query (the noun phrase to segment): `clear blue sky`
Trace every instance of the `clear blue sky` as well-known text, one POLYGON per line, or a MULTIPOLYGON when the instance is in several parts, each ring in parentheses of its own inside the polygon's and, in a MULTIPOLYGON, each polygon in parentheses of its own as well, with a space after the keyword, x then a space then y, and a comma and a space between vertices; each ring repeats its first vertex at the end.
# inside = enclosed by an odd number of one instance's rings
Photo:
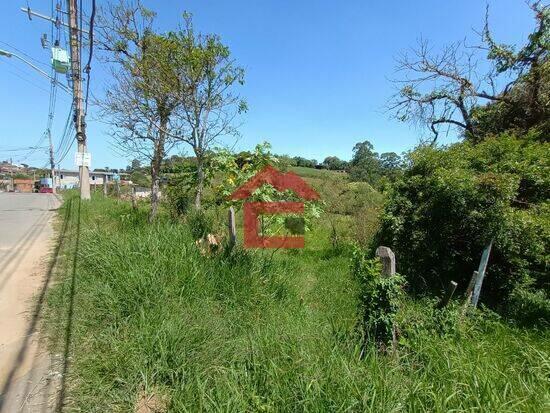
MULTIPOLYGON (((393 89, 390 78, 394 77, 395 56, 414 44, 420 36, 431 41, 435 48, 468 37, 472 42, 477 38, 472 30, 483 28, 485 2, 480 0, 367 1, 287 0, 189 0, 149 1, 144 3, 158 13, 157 27, 161 31, 176 29, 184 10, 192 11, 196 27, 201 31, 218 33, 230 48, 238 63, 246 69, 246 85, 241 90, 251 109, 244 117, 237 149, 247 149, 264 140, 270 141, 276 153, 283 153, 321 160, 332 154, 349 160, 354 143, 369 139, 378 152, 402 152, 417 145, 420 131, 391 119, 383 108, 393 89)), ((34 146, 46 127, 50 83, 18 61, 0 56, 0 160, 14 156, 14 161, 22 159, 19 153, 5 152, 7 148, 34 146)), ((48 71, 49 51, 41 48, 39 38, 41 33, 51 31, 48 23, 38 19, 29 20, 18 8, 25 5, 25 0, 0 1, 0 48, 12 51, 14 46, 37 60, 42 68, 48 71)), ((498 41, 522 44, 533 25, 531 14, 523 0, 491 0, 491 26, 498 41)), ((93 155, 93 167, 123 168, 129 161, 113 152, 107 126, 90 118, 88 126, 89 147, 93 155)), ((59 90, 53 135, 56 144, 69 110, 70 98, 59 90)), ((105 84, 105 71, 94 61, 92 77, 92 90, 99 95, 105 84)), ((50 0, 28 0, 31 8, 48 13, 50 9, 50 0)), ((37 152, 25 161, 42 167, 47 161, 46 152, 37 152)), ((64 167, 73 168, 72 150, 63 163, 64 167)), ((89 8, 91 0, 84 0, 85 7, 89 8)))

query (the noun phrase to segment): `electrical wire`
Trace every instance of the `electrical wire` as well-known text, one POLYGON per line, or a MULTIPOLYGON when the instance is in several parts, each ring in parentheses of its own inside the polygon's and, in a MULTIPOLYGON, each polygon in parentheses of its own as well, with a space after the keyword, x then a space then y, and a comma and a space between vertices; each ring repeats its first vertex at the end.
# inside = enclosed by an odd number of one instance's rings
POLYGON ((94 24, 96 9, 96 0, 92 0, 92 10, 90 18, 89 29, 89 51, 88 60, 84 70, 87 74, 86 86, 85 101, 85 114, 87 113, 90 81, 90 77, 91 65, 93 55, 94 33, 94 24))
MULTIPOLYGON (((58 164, 60 164, 65 158, 73 146, 76 140, 77 139, 74 139, 70 141, 70 145, 67 148, 65 152, 59 159, 57 163, 58 164)), ((74 126, 70 129, 73 129, 74 131, 74 126)))
POLYGON ((47 93, 49 93, 49 90, 28 79, 13 71, 9 70, 7 72, 30 84, 39 89, 47 93))
POLYGON ((44 149, 47 147, 24 147, 22 148, 18 148, 0 149, 0 152, 16 152, 27 151, 33 149, 44 149))
POLYGON ((26 53, 14 46, 4 41, 0 40, 0 44, 1 43, 10 48, 21 54, 30 60, 31 60, 37 64, 44 66, 49 68, 51 66, 46 63, 35 58, 26 53))
POLYGON ((74 134, 75 130, 75 126, 72 120, 73 116, 74 106, 72 106, 67 118, 61 140, 56 150, 55 156, 57 160, 56 163, 59 164, 66 156, 66 155, 74 143, 75 139, 73 139, 74 134))
POLYGON ((66 120, 57 149, 56 148, 56 153, 60 153, 62 148, 66 145, 66 142, 68 138, 68 130, 72 120, 74 106, 72 104, 66 120))

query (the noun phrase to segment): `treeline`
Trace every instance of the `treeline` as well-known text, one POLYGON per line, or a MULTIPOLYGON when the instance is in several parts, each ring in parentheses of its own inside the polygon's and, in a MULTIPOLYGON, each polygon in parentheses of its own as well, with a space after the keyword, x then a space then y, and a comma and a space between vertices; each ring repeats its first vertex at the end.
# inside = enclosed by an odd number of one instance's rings
MULTIPOLYGON (((394 152, 377 153, 370 141, 366 140, 356 144, 353 149, 353 155, 350 161, 342 160, 336 156, 328 156, 321 163, 314 159, 308 159, 300 156, 280 155, 272 155, 277 159, 279 167, 301 167, 348 172, 350 181, 359 182, 366 182, 375 187, 381 187, 390 182, 394 182, 402 173, 404 166, 404 158, 394 152)), ((176 173, 182 163, 191 165, 196 164, 196 157, 191 156, 172 155, 163 159, 161 165, 161 175, 176 173)), ((148 177, 150 166, 143 166, 139 160, 135 159, 126 167, 125 172, 130 174, 130 179, 135 183, 142 186, 146 186, 150 184, 148 177)), ((245 160, 251 156, 251 151, 242 151, 235 154, 236 159, 245 160)), ((215 156, 217 150, 214 148, 207 153, 209 157, 215 156)))

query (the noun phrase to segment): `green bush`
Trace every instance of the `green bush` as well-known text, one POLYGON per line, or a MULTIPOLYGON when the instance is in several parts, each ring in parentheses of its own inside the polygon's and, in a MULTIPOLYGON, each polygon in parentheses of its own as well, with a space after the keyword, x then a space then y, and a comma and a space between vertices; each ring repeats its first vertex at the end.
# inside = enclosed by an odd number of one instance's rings
POLYGON ((378 259, 369 259, 365 251, 359 248, 355 248, 352 255, 352 263, 351 268, 352 274, 358 282, 362 316, 363 332, 366 338, 373 340, 377 343, 383 345, 387 345, 392 339, 393 327, 398 309, 404 281, 400 275, 396 275, 389 277, 383 277, 381 274, 381 265, 378 259))
POLYGON ((509 313, 512 295, 518 285, 529 281, 533 291, 548 290, 549 282, 547 268, 550 261, 550 216, 549 212, 550 176, 550 144, 538 142, 528 137, 521 139, 505 134, 476 144, 460 143, 444 148, 420 147, 409 154, 409 166, 401 180, 397 182, 389 193, 375 245, 388 245, 396 252, 398 265, 405 274, 412 291, 419 293, 430 292, 440 293, 450 279, 459 282, 459 289, 465 290, 472 273, 478 266, 482 251, 490 240, 495 239, 481 296, 482 301, 502 312, 509 313))
POLYGON ((208 234, 213 232, 214 222, 212 217, 203 210, 198 210, 194 209, 186 215, 186 221, 190 230, 192 237, 196 240, 200 239, 204 237, 208 234))
POLYGON ((518 286, 512 293, 510 298, 509 313, 513 318, 522 324, 529 325, 539 324, 547 327, 550 326, 550 298, 547 292, 542 290, 536 290, 527 286, 518 286))
POLYGON ((185 180, 178 177, 171 179, 166 187, 166 203, 171 215, 175 218, 185 215, 193 204, 193 197, 185 180))

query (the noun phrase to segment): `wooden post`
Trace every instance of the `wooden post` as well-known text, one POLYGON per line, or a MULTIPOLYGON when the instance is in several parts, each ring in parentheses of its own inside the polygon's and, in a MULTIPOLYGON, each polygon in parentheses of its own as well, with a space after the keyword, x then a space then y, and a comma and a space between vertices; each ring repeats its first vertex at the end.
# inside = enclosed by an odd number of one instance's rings
POLYGON ((236 238, 237 236, 236 231, 235 216, 235 212, 233 207, 230 207, 228 213, 228 219, 229 241, 229 248, 233 248, 236 243, 236 238))
POLYGON ((476 308, 478 303, 482 284, 484 279, 489 258, 492 246, 493 240, 492 239, 488 245, 485 248, 482 254, 478 270, 478 276, 475 283, 472 296, 472 305, 476 308))
POLYGON ((471 301, 473 289, 476 283, 478 276, 478 271, 474 271, 470 280, 469 284, 465 293, 465 299, 462 311, 462 316, 464 316, 471 301))
POLYGON ((438 307, 443 308, 448 305, 457 287, 457 283, 454 281, 450 281, 445 294, 438 307))
POLYGON ((137 202, 136 194, 136 190, 134 186, 132 186, 131 195, 132 208, 133 210, 137 210, 138 209, 137 202))
POLYGON ((383 246, 379 246, 376 250, 376 256, 379 257, 382 264, 382 275, 387 277, 395 275, 396 271, 395 255, 392 250, 388 247, 383 246))
POLYGON ((471 278, 465 294, 466 298, 466 302, 469 303, 471 299, 473 290, 474 287, 478 277, 478 271, 474 271, 471 278))
POLYGON ((103 195, 106 196, 107 196, 108 192, 107 181, 107 176, 105 173, 103 183, 103 195))

